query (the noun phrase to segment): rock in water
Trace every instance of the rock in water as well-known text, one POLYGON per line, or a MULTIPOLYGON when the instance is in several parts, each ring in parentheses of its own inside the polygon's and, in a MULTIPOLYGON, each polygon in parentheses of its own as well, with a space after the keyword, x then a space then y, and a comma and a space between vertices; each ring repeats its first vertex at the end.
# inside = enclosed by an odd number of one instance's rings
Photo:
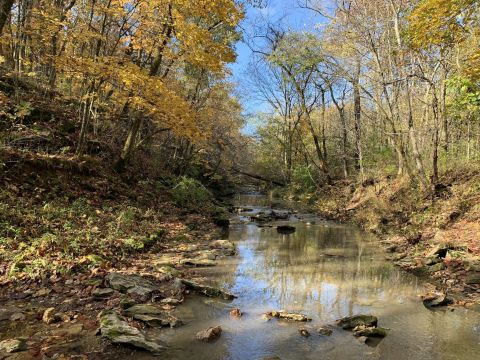
POLYGON ((281 226, 277 226, 277 232, 283 234, 290 234, 295 232, 296 230, 297 229, 293 226, 287 225, 279 225, 281 226))
POLYGON ((236 296, 221 289, 215 288, 205 285, 200 284, 190 280, 182 279, 181 281, 186 287, 196 291, 206 296, 211 297, 215 297, 222 298, 226 300, 231 300, 235 298, 236 298, 236 296))
POLYGON ((328 336, 332 335, 333 331, 329 326, 323 326, 317 329, 317 330, 319 334, 324 336, 328 336))
POLYGON ((241 318, 243 314, 242 313, 240 309, 239 308, 235 308, 230 311, 230 316, 237 319, 241 318))
POLYGON ((296 313, 290 313, 283 311, 272 311, 265 314, 267 315, 267 316, 279 318, 283 319, 296 321, 303 322, 311 321, 312 319, 302 314, 296 313))
POLYGON ((432 293, 425 295, 422 296, 422 300, 425 307, 430 308, 445 306, 450 304, 454 301, 448 297, 445 293, 440 293, 434 292, 436 293, 432 293))
POLYGON ((299 331, 300 335, 304 337, 308 337, 310 336, 310 332, 306 329, 299 329, 299 331))
POLYGON ((219 325, 215 327, 211 327, 207 329, 201 331, 196 334, 196 338, 201 341, 208 342, 214 341, 215 340, 220 337, 221 333, 222 333, 222 329, 219 325))
POLYGON ((9 353, 13 353, 27 350, 26 339, 20 338, 16 339, 10 339, 4 340, 0 342, 0 351, 3 351, 9 353))
POLYGON ((126 315, 135 319, 143 322, 150 326, 155 327, 177 327, 182 325, 182 322, 178 319, 170 315, 166 314, 163 310, 153 305, 147 304, 138 304, 128 308, 124 311, 125 315, 126 315))
POLYGON ((358 326, 353 329, 353 335, 357 337, 374 337, 381 338, 386 337, 387 333, 386 329, 379 327, 358 326))
POLYGON ((348 330, 356 328, 358 326, 376 327, 378 322, 378 318, 374 316, 370 315, 354 315, 356 316, 345 317, 341 319, 337 320, 337 325, 341 327, 345 330, 348 330))
POLYGON ((114 343, 123 344, 129 344, 136 347, 141 348, 156 354, 160 353, 164 348, 163 346, 156 342, 147 339, 143 333, 138 329, 130 325, 125 321, 116 313, 113 311, 105 311, 100 314, 100 327, 101 335, 105 337, 114 343))

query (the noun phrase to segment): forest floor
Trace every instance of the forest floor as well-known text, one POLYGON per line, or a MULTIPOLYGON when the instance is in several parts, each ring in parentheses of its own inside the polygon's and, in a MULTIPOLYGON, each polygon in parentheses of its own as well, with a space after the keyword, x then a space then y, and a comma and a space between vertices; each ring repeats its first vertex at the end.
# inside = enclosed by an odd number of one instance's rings
POLYGON ((387 178, 366 180, 360 186, 346 181, 322 190, 315 205, 316 210, 328 218, 343 221, 353 222, 380 237, 387 253, 387 257, 401 267, 431 281, 441 290, 455 297, 457 304, 480 308, 480 168, 469 167, 446 172, 442 177, 434 199, 423 191, 414 187, 409 179, 387 178))
MULTIPOLYGON (((159 313, 153 316, 165 326, 175 326, 175 320, 168 314, 183 302, 185 294, 199 289, 190 289, 178 279, 196 279, 198 267, 214 266, 217 258, 233 255, 232 245, 218 240, 223 237, 223 229, 215 225, 215 216, 225 213, 215 204, 206 204, 198 211, 181 210, 171 199, 172 179, 152 181, 132 176, 123 178, 107 170, 93 159, 86 159, 82 162, 66 157, 27 152, 4 148, 0 151, 3 165, 0 186, 0 360, 9 355, 9 359, 69 358, 75 354, 85 354, 83 358, 93 359, 118 356, 119 350, 103 337, 95 336, 101 324, 100 311, 112 310, 127 322, 120 325, 136 327, 142 331, 149 325, 130 314, 126 317, 124 311, 133 304, 157 303, 159 313), (5 351, 10 346, 28 350, 11 354, 5 351)), ((122 351, 132 351, 122 347, 122 351)))

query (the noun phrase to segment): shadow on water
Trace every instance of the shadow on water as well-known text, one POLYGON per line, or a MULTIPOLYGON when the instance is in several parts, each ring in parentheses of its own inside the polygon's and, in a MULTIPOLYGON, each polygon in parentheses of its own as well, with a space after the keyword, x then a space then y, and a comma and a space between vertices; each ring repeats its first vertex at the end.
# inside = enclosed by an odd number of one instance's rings
MULTIPOLYGON (((228 302, 191 295, 184 306, 178 308, 177 316, 185 320, 187 326, 162 332, 162 336, 171 347, 163 357, 171 359, 261 359, 277 355, 282 359, 387 359, 458 360, 480 358, 480 319, 479 314, 462 309, 432 312, 424 308, 417 296, 425 290, 417 278, 401 271, 386 262, 373 237, 353 227, 331 223, 307 214, 296 216, 287 221, 273 223, 296 226, 296 232, 288 235, 279 234, 275 228, 261 228, 247 220, 249 214, 239 214, 230 229, 229 239, 237 244, 239 256, 234 259, 227 259, 217 267, 203 270, 205 276, 214 284, 226 287, 239 296, 235 301, 228 302), (375 314, 379 319, 379 325, 389 329, 388 336, 372 348, 355 339, 351 333, 336 328, 331 337, 318 335, 316 329, 341 317, 359 313, 375 314), (312 323, 304 324, 273 320, 265 321, 261 316, 265 311, 282 309, 304 313, 313 319, 312 323), (211 345, 194 341, 196 331, 215 325, 221 325, 224 331, 220 339, 211 345), (246 314, 237 321, 229 317, 229 310, 237 306, 246 314), (313 336, 304 339, 297 331, 303 327, 307 327, 313 336)), ((259 195, 238 198, 238 204, 251 209, 253 214, 269 208, 267 200, 259 195)), ((149 358, 140 353, 136 358, 149 358)))

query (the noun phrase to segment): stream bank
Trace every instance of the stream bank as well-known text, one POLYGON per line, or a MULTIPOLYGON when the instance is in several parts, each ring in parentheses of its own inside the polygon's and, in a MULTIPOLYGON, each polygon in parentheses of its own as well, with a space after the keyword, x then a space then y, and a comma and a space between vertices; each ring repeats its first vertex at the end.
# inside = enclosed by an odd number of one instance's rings
POLYGON ((480 310, 480 201, 480 171, 474 167, 445 173, 441 178, 433 201, 431 195, 420 190, 409 179, 387 177, 376 179, 372 178, 359 183, 344 181, 323 188, 308 202, 312 210, 329 219, 345 223, 352 223, 376 235, 387 253, 386 258, 402 268, 429 281, 441 291, 449 294, 455 298, 456 304, 480 310))

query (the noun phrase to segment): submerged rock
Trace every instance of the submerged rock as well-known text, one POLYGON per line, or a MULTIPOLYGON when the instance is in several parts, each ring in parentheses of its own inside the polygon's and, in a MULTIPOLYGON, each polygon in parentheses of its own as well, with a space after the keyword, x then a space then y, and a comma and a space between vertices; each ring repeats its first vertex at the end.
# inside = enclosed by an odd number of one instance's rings
POLYGON ((131 326, 116 313, 113 311, 105 311, 100 314, 100 331, 102 336, 105 337, 114 343, 123 344, 128 344, 136 347, 141 348, 156 354, 160 353, 165 347, 157 342, 149 340, 146 338, 145 334, 135 327, 131 326))
POLYGON ((354 315, 356 316, 345 317, 341 319, 337 320, 337 325, 341 327, 342 329, 347 330, 353 329, 359 326, 376 327, 378 322, 378 318, 374 316, 370 315, 354 315))
POLYGON ((289 225, 279 225, 281 226, 277 226, 277 232, 283 234, 290 234, 295 232, 296 230, 297 229, 293 226, 289 225))
POLYGON ((236 296, 224 290, 201 284, 200 284, 196 282, 184 279, 181 279, 181 281, 186 287, 198 292, 203 295, 210 297, 216 297, 221 298, 227 300, 231 300, 235 298, 236 298, 236 296))
POLYGON ((7 353, 13 353, 27 350, 27 348, 26 339, 20 338, 16 338, 18 339, 10 339, 4 340, 0 342, 0 351, 3 351, 7 353))
POLYGON ((219 251, 222 255, 227 256, 232 256, 236 254, 236 249, 235 245, 231 242, 227 240, 215 240, 217 241, 213 241, 210 245, 210 248, 219 251))
POLYGON ((298 313, 290 313, 283 311, 272 311, 265 314, 268 316, 283 319, 295 321, 304 322, 310 321, 313 319, 306 317, 308 316, 298 313))
POLYGON ((317 331, 320 335, 327 336, 328 336, 332 335, 333 331, 329 326, 323 326, 319 328, 318 327, 317 331))
POLYGON ((219 326, 215 326, 217 327, 211 327, 207 329, 201 331, 196 334, 196 338, 201 341, 208 342, 214 341, 220 337, 222 332, 222 328, 219 326))

